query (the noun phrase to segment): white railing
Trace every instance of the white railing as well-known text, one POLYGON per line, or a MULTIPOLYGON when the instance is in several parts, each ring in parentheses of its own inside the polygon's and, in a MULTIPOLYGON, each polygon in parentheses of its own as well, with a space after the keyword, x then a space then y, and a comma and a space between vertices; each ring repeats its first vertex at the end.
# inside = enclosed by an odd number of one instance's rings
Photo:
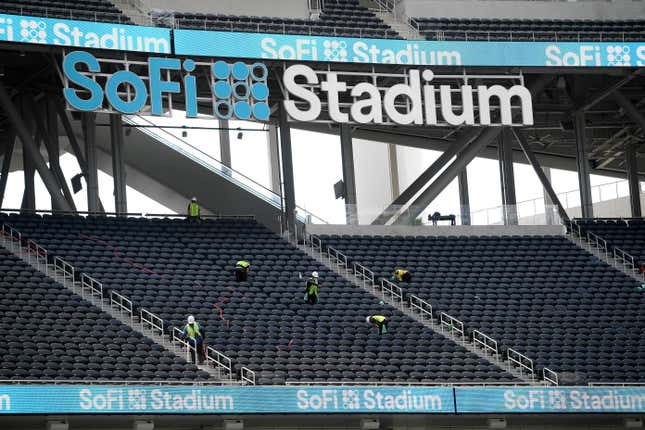
POLYGON ((444 312, 440 312, 440 323, 442 332, 444 331, 444 327, 448 329, 450 334, 454 337, 456 332, 459 337, 460 336, 463 344, 465 344, 465 327, 463 322, 459 320, 444 312))
POLYGON ((473 342, 475 346, 479 347, 483 350, 486 355, 490 354, 495 357, 496 361, 499 361, 499 352, 498 345, 497 341, 478 330, 473 330, 472 334, 473 336, 473 342))
POLYGON ((609 256, 609 248, 607 242, 603 239, 595 234, 591 232, 587 232, 586 239, 590 246, 594 246, 604 253, 606 258, 609 256))
POLYGON ((166 345, 165 344, 164 329, 164 320, 147 310, 142 308, 140 311, 140 321, 143 331, 148 330, 154 335, 155 334, 160 336, 162 340, 162 344, 166 345))
POLYGON ((227 356, 223 354, 211 347, 207 347, 205 355, 206 364, 211 366, 221 372, 223 370, 225 374, 225 379, 232 379, 233 375, 232 370, 232 360, 227 356))
POLYGON ((180 344, 184 349, 185 347, 186 356, 185 358, 187 362, 191 362, 191 349, 194 354, 196 361, 197 357, 197 354, 195 345, 191 345, 185 338, 182 330, 176 327, 173 327, 172 332, 172 341, 180 344))
POLYGON ((240 372, 240 377, 243 382, 246 382, 252 385, 256 384, 255 372, 251 370, 246 367, 241 367, 240 372))
POLYGON ((403 292, 402 288, 395 284, 383 278, 382 278, 380 283, 381 285, 381 292, 383 299, 388 298, 395 304, 397 304, 402 309, 404 304, 404 299, 403 292))
POLYGON ((125 315, 129 316, 130 321, 132 322, 134 318, 133 309, 133 304, 131 300, 113 290, 110 290, 110 302, 112 306, 116 307, 122 316, 125 315))
POLYGON ((84 299, 86 294, 89 294, 89 296, 94 297, 101 301, 103 300, 104 296, 103 287, 101 283, 88 275, 84 273, 81 273, 80 283, 81 289, 81 295, 84 299))
POLYGON ((405 24, 408 28, 408 38, 412 35, 418 35, 420 30, 420 25, 414 18, 407 16, 404 12, 400 10, 400 7, 397 7, 397 0, 373 0, 375 4, 379 7, 379 11, 383 12, 384 11, 391 14, 395 19, 398 22, 405 24))
POLYGON ((68 282, 74 283, 75 271, 74 266, 59 257, 54 257, 54 277, 57 282, 64 284, 68 282))
POLYGON ((363 288, 366 288, 368 285, 372 287, 375 283, 375 277, 374 272, 368 269, 364 266, 358 263, 353 263, 355 277, 363 284, 363 288))
POLYGON ((409 295, 409 305, 412 312, 419 314, 423 322, 424 321, 429 320, 431 325, 434 326, 434 318, 432 306, 431 304, 414 295, 409 295))
POLYGON ((306 238, 308 237, 312 252, 317 252, 322 255, 322 242, 319 236, 309 234, 306 238))
POLYGON ((507 358, 510 371, 512 364, 519 368, 521 374, 527 371, 531 378, 531 379, 535 379, 533 360, 513 349, 509 348, 507 351, 507 358))
POLYGON ((545 368, 542 369, 542 376, 543 380, 549 382, 554 385, 557 386, 559 385, 558 378, 558 374, 555 372, 545 367, 545 368))
POLYGON ((346 256, 342 253, 331 247, 327 247, 327 255, 329 262, 329 266, 333 265, 337 271, 343 270, 347 275, 348 271, 348 260, 346 256))
POLYGON ((46 249, 42 247, 32 240, 31 239, 27 241, 28 255, 28 262, 33 265, 35 264, 38 270, 45 272, 45 274, 49 275, 48 258, 48 253, 46 249))
POLYGON ((2 224, 2 232, 5 237, 9 239, 10 243, 10 249, 12 252, 16 252, 16 250, 21 250, 22 246, 22 237, 21 233, 12 227, 6 224, 2 224))

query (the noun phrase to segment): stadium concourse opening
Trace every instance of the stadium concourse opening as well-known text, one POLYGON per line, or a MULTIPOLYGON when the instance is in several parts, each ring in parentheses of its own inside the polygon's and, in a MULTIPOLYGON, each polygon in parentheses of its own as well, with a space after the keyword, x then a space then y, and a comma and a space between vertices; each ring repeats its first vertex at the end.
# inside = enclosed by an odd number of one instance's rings
POLYGON ((642 428, 645 414, 645 235, 640 182, 644 177, 645 7, 617 2, 440 1, 306 0, 218 2, 25 0, 0 2, 0 373, 0 429, 155 428, 419 428, 642 428))

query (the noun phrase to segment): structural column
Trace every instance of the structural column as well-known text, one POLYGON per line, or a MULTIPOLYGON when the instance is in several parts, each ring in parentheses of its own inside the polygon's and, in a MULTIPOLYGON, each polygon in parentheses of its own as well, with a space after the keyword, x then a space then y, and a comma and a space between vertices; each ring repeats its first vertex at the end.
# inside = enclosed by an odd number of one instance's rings
POLYGON ((591 191, 589 167, 586 144, 587 138, 586 131, 585 114, 581 111, 577 111, 574 116, 575 123, 576 157, 580 194, 581 208, 581 214, 583 218, 593 218, 593 205, 591 191))
POLYGON ((280 141, 282 160, 282 171, 284 194, 284 207, 283 226, 284 230, 292 233, 296 233, 296 209, 292 152, 290 130, 286 111, 281 106, 279 114, 280 141))
POLYGON ((631 216, 640 218, 642 215, 640 196, 640 184, 638 176, 638 169, 635 144, 632 140, 625 145, 625 156, 627 176, 629 187, 630 198, 631 216))
POLYGON ((272 124, 268 128, 267 139, 269 159, 269 166, 271 185, 271 189, 275 194, 281 195, 280 165, 280 155, 279 146, 278 127, 272 124))
MULTIPOLYGON (((35 210, 35 167, 23 142, 23 164, 24 186, 24 191, 21 205, 21 209, 33 211, 35 210)), ((27 126, 31 137, 33 136, 37 151, 39 151, 41 139, 41 133, 36 132, 34 136, 30 131, 35 130, 34 115, 38 115, 38 112, 32 112, 28 115, 27 101, 25 96, 21 101, 21 106, 23 118, 28 122, 27 126)))
POLYGON ((231 156, 230 135, 229 130, 229 124, 228 120, 219 120, 219 136, 220 150, 221 162, 226 166, 230 168, 232 167, 231 161, 232 157, 231 156))
POLYGON ((471 225, 470 213, 469 194, 468 188, 467 169, 465 166, 458 176, 458 185, 460 206, 461 224, 464 225, 471 225))
POLYGON ((358 219, 355 174, 354 164, 353 148, 350 124, 341 124, 340 127, 341 154, 345 194, 346 214, 347 224, 358 224, 358 219))
POLYGON ((398 162, 397 148, 396 144, 388 144, 388 156, 389 168, 392 199, 393 200, 399 197, 401 191, 400 188, 398 162))
MULTIPOLYGON (((555 223, 554 214, 555 206, 546 190, 543 187, 543 198, 545 210, 545 219, 547 225, 554 225, 555 223)), ((549 183, 551 183, 551 167, 542 167, 541 170, 543 171, 544 175, 549 183)))
POLYGON ((506 225, 518 225, 516 195, 515 188, 513 162, 512 149, 512 142, 508 135, 508 130, 504 127, 498 141, 498 155, 500 167, 500 178, 504 220, 506 225))
POLYGON ((4 195, 6 187, 12 159, 15 142, 15 133, 12 128, 9 132, 1 136, 0 137, 4 143, 3 147, 4 153, 1 171, 0 174, 0 208, 3 205, 4 195))
POLYGON ((112 157, 112 173, 114 185, 115 211, 118 214, 127 214, 126 172, 123 157, 123 145, 124 137, 122 119, 121 115, 113 114, 108 116, 110 117, 110 126, 112 157))
POLYGON ((96 149, 96 114, 92 112, 82 112, 83 131, 85 138, 85 150, 87 165, 87 172, 86 177, 87 187, 88 209, 90 213, 99 213, 98 180, 97 162, 96 149))

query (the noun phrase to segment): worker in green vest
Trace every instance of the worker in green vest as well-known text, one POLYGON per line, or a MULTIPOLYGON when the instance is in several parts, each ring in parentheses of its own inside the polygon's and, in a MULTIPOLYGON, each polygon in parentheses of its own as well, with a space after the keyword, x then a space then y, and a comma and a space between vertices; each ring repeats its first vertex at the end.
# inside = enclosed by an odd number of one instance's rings
POLYGON ((387 333, 387 324, 389 323, 389 319, 387 317, 380 315, 371 315, 366 318, 367 323, 370 324, 378 329, 380 335, 387 333))
POLYGON ((247 281, 248 277, 248 273, 250 272, 250 263, 247 261, 243 260, 239 260, 236 264, 234 271, 235 273, 236 281, 240 282, 247 281))
POLYGON ((189 345, 190 356, 193 363, 203 364, 205 357, 205 349, 206 349, 204 341, 205 337, 205 331, 201 325, 195 321, 194 316, 190 315, 187 320, 187 323, 184 328, 183 333, 189 345))
POLYGON ((412 278, 411 279, 411 274, 408 270, 404 269, 399 269, 397 268, 394 272, 391 278, 392 281, 401 282, 410 282, 412 278))
POLYGON ((318 303, 318 289, 319 285, 318 272, 314 271, 311 276, 306 282, 306 286, 305 290, 304 301, 309 304, 314 304, 318 303))
POLYGON ((187 209, 189 222, 198 222, 200 219, 200 207, 197 201, 196 197, 193 197, 190 202, 187 209))

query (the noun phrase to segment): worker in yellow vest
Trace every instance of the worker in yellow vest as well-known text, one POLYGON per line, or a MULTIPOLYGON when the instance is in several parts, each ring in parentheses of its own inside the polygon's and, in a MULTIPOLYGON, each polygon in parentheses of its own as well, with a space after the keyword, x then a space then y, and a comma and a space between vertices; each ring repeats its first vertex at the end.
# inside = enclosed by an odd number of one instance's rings
POLYGON ((392 281, 401 282, 410 282, 411 280, 411 274, 408 270, 404 269, 396 269, 393 274, 391 278, 392 281))
POLYGON ((193 197, 190 202, 187 209, 189 222, 198 222, 200 219, 200 207, 197 201, 196 197, 193 197))
POLYGON ((193 363, 203 364, 205 357, 205 351, 206 347, 204 342, 205 336, 205 331, 201 325, 195 321, 194 316, 190 315, 187 320, 187 323, 184 328, 183 333, 189 345, 190 356, 193 363))
POLYGON ((306 282, 305 292, 304 297, 305 302, 312 305, 318 303, 319 299, 318 297, 319 277, 317 271, 313 271, 311 276, 306 282))
POLYGON ((389 323, 389 319, 387 317, 380 315, 371 315, 366 318, 366 323, 370 324, 378 329, 380 335, 387 333, 387 324, 389 323))
POLYGON ((248 261, 242 260, 237 261, 234 271, 235 271, 235 273, 236 281, 240 282, 247 281, 248 277, 248 273, 250 272, 250 264, 248 261))

